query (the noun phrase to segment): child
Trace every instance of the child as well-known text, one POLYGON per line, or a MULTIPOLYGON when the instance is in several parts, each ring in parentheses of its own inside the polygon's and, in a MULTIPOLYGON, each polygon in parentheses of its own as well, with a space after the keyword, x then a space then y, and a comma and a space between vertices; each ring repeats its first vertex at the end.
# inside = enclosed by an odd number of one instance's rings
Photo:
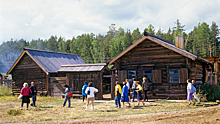
POLYGON ((120 108, 121 107, 120 100, 120 94, 122 93, 121 86, 120 86, 118 81, 116 81, 115 92, 115 103, 116 107, 120 108))
POLYGON ((142 97, 141 94, 143 90, 143 88, 141 86, 139 81, 136 81, 137 88, 136 86, 137 91, 136 89, 137 95, 138 105, 139 107, 139 105, 140 100, 143 104, 143 107, 145 105, 142 97))

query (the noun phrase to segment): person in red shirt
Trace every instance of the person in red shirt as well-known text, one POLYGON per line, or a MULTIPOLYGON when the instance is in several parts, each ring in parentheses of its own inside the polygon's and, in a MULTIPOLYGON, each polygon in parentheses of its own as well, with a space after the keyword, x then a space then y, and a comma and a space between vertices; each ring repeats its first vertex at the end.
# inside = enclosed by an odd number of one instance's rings
POLYGON ((29 92, 31 92, 32 94, 32 92, 28 86, 28 83, 25 82, 23 85, 23 88, 21 89, 21 93, 23 96, 21 106, 21 111, 23 107, 23 103, 27 103, 27 111, 28 109, 28 105, 30 102, 29 96, 29 92))

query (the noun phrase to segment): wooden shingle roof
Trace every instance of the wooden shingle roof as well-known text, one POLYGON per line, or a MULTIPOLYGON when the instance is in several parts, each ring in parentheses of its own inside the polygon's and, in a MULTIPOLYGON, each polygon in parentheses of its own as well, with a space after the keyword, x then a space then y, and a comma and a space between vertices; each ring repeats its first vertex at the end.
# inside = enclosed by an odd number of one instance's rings
POLYGON ((7 73, 7 74, 11 73, 11 72, 16 65, 18 63, 25 53, 28 54, 45 73, 57 73, 58 71, 61 67, 61 65, 74 64, 85 64, 85 63, 78 55, 66 53, 55 52, 51 51, 47 51, 32 49, 24 48, 24 51, 22 53, 10 69, 7 73))
POLYGON ((102 71, 106 65, 106 63, 99 63, 95 64, 83 64, 69 65, 62 65, 60 69, 57 71, 62 72, 91 72, 98 71, 102 71))

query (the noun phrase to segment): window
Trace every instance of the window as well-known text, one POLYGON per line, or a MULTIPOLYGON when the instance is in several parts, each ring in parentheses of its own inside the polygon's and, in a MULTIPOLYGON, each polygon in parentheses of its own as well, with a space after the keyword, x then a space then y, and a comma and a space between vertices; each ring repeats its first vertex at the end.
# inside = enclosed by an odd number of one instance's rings
POLYGON ((171 70, 169 71, 170 77, 170 83, 178 83, 179 82, 178 75, 178 70, 171 70))
POLYGON ((152 81, 152 71, 151 70, 148 70, 144 71, 144 77, 148 78, 151 83, 152 81))
POLYGON ((136 79, 136 71, 128 71, 128 78, 129 82, 133 80, 131 79, 134 78, 136 79))

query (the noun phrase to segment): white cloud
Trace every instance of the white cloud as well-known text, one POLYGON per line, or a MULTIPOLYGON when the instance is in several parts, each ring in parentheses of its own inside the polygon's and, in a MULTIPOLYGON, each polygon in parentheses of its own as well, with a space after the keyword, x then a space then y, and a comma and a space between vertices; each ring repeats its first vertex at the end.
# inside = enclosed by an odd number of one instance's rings
POLYGON ((182 1, 170 0, 163 1, 159 0, 141 0, 137 1, 133 0, 79 0, 46 0, 10 0, 6 1, 0 0, 0 45, 3 41, 7 41, 12 38, 17 39, 23 38, 28 40, 40 38, 47 39, 52 35, 62 36, 68 39, 83 33, 105 34, 108 30, 108 28, 113 22, 117 28, 121 27, 125 29, 129 29, 132 31, 138 27, 142 32, 150 23, 158 30, 160 26, 164 31, 167 31, 169 27, 174 27, 176 19, 180 19, 180 21, 185 27, 186 31, 190 31, 200 22, 207 22, 210 26, 212 21, 214 21, 218 24, 220 24, 220 13, 218 12, 220 4, 220 1, 216 0, 211 1, 189 0, 182 1))
POLYGON ((30 25, 33 26, 37 26, 41 25, 44 19, 44 16, 42 12, 40 15, 35 18, 34 17, 30 25))

